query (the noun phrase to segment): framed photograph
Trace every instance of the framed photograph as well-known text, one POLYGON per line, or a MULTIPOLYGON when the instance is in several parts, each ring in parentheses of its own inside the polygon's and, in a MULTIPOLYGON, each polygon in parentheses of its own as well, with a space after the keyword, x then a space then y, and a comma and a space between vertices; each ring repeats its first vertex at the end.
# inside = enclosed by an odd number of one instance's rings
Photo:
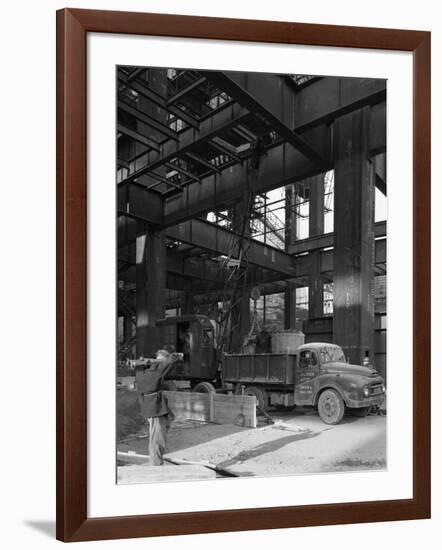
POLYGON ((57 12, 57 539, 74 541, 430 518, 430 36, 428 32, 123 12, 65 9, 57 12))

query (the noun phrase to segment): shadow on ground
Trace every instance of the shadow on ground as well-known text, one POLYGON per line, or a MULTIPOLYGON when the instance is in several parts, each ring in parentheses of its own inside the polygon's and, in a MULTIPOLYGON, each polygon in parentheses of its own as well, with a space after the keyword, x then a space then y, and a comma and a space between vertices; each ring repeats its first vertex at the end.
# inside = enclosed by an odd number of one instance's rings
MULTIPOLYGON (((167 445, 167 452, 172 453, 183 450, 218 439, 230 436, 237 433, 241 433, 253 430, 253 428, 246 428, 234 425, 226 424, 221 425, 188 420, 189 421, 177 421, 172 423, 168 436, 167 445)), ((148 425, 146 424, 140 429, 136 435, 129 436, 117 444, 118 451, 135 451, 140 454, 149 454, 148 425)))
POLYGON ((217 464, 219 468, 226 468, 235 464, 261 456, 265 454, 277 451, 283 447, 292 443, 307 439, 310 439, 319 436, 321 432, 315 432, 310 431, 284 437, 271 441, 263 443, 251 449, 242 452, 226 461, 217 464))
POLYGON ((37 531, 38 531, 51 538, 55 538, 56 534, 56 526, 55 521, 43 520, 25 520, 24 523, 25 525, 30 527, 37 531))

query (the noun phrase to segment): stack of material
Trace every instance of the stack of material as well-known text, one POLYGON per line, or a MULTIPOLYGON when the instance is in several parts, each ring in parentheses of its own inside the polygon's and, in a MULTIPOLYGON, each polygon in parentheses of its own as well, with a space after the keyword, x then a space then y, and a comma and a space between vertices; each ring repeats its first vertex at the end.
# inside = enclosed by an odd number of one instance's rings
POLYGON ((272 353, 286 353, 288 354, 295 353, 298 348, 305 342, 305 336, 303 332, 295 330, 288 330, 277 332, 272 334, 272 353))
POLYGON ((190 419, 221 424, 229 424, 255 428, 257 426, 256 409, 256 396, 240 395, 232 395, 218 394, 214 392, 204 393, 178 392, 165 392, 169 407, 172 411, 175 419, 180 420, 190 419))

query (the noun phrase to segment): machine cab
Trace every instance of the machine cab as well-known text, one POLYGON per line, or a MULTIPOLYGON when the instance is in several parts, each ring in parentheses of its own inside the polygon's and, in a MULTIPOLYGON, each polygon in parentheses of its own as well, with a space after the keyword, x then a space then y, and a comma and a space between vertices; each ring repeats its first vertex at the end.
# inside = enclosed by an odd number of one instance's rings
POLYGON ((183 362, 177 363, 168 378, 185 379, 213 379, 216 375, 214 332, 214 327, 210 319, 202 315, 193 314, 175 317, 171 317, 158 321, 157 325, 161 330, 162 345, 173 346, 176 352, 183 353, 183 362))

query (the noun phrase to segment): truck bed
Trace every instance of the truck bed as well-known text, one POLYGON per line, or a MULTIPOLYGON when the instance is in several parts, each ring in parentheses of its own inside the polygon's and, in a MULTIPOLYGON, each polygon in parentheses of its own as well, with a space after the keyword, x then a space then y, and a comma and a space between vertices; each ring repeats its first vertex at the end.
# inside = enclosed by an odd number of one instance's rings
POLYGON ((236 383, 251 383, 281 385, 294 384, 295 380, 295 373, 297 354, 269 353, 264 354, 228 354, 224 355, 223 368, 223 378, 225 382, 236 383))

